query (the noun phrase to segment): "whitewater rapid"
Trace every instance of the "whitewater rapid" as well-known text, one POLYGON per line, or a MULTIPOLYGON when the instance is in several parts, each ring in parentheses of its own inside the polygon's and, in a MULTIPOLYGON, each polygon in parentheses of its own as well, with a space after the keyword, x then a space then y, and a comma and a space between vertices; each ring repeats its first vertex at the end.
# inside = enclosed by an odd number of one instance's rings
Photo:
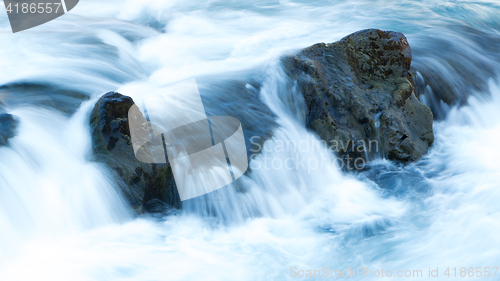
MULTIPOLYGON (((71 12, 56 20, 28 31, 12 34, 5 14, 0 12, 0 85, 10 85, 10 90, 0 88, 0 101, 6 104, 6 111, 18 117, 21 124, 9 147, 0 147, 0 280, 292 280, 292 270, 321 270, 326 267, 338 270, 360 267, 376 270, 423 270, 425 277, 429 268, 492 267, 500 266, 500 164, 500 90, 497 75, 500 70, 498 50, 492 47, 500 46, 500 6, 494 1, 384 1, 377 4, 370 1, 257 1, 250 3, 235 1, 83 1, 71 12), (201 198, 184 202, 183 210, 171 216, 135 216, 123 198, 108 169, 92 160, 89 114, 98 97, 109 91, 116 91, 137 98, 165 85, 195 77, 204 77, 207 90, 202 98, 209 104, 216 101, 209 79, 233 79, 258 81, 258 102, 267 105, 274 115, 277 126, 273 131, 274 141, 306 141, 310 146, 321 147, 317 138, 305 128, 304 103, 277 63, 280 55, 320 42, 333 42, 354 31, 372 27, 404 32, 413 50, 413 67, 419 71, 436 71, 455 87, 462 104, 446 105, 438 100, 430 86, 421 100, 435 110, 437 119, 434 123, 435 142, 428 155, 417 163, 401 166, 382 159, 371 162, 367 172, 344 174, 332 160, 336 157, 326 150, 277 151, 270 141, 249 165, 263 164, 264 158, 333 159, 321 169, 256 169, 240 181, 242 186, 225 188, 201 198), (29 85, 44 86, 43 94, 30 89, 29 85), (466 78, 478 75, 473 86, 466 78)), ((362 275, 354 279, 371 279, 362 275)))

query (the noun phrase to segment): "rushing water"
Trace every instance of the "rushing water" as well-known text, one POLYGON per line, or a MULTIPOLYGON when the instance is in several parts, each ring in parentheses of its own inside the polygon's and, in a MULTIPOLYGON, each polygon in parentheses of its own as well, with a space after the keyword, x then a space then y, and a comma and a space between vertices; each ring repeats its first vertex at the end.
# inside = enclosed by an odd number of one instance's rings
MULTIPOLYGON (((500 267, 500 146, 500 88, 496 82, 500 69, 500 6, 494 0, 460 1, 430 0, 378 1, 253 1, 98 1, 85 0, 64 17, 30 30, 12 35, 5 13, 0 13, 0 100, 6 105, 5 110, 20 119, 18 135, 10 141, 10 147, 0 147, 0 280, 283 280, 291 278, 290 268, 317 270, 327 267, 337 270, 360 267, 376 270, 423 270, 423 280, 428 276, 428 270, 438 267, 441 279, 447 267, 500 267), (201 90, 207 110, 235 116, 252 117, 252 106, 268 107, 269 115, 245 119, 255 135, 271 129, 274 141, 305 141, 314 148, 318 141, 304 126, 304 104, 277 64, 280 55, 319 42, 333 42, 354 31, 371 27, 405 32, 413 51, 413 65, 425 93, 420 99, 434 110, 436 141, 429 154, 417 163, 400 166, 385 160, 374 160, 366 172, 344 174, 335 163, 315 170, 310 167, 255 169, 265 163, 266 159, 334 159, 327 150, 279 151, 269 142, 250 164, 255 170, 232 186, 202 197, 184 202, 183 211, 170 216, 134 216, 106 168, 92 161, 88 114, 100 95, 113 89, 136 98, 167 84, 194 77, 202 79, 201 90), (220 90, 223 81, 254 81, 245 86, 256 94, 251 100, 220 90), (450 92, 460 97, 457 105, 441 102, 450 92)), ((362 274, 357 279, 371 279, 362 274)))

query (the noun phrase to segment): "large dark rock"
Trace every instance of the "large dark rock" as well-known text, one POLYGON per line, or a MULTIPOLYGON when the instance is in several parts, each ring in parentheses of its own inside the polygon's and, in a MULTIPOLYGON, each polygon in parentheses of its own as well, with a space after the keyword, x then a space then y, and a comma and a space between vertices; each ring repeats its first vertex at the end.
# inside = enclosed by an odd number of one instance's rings
POLYGON ((297 82, 298 87, 304 97, 307 108, 307 126, 330 144, 338 144, 338 154, 345 158, 370 158, 378 154, 392 160, 407 161, 414 161, 426 154, 434 139, 432 126, 433 116, 431 110, 417 99, 412 76, 409 72, 412 59, 410 47, 404 35, 400 33, 371 29, 357 32, 346 37, 337 42, 329 44, 319 43, 305 49, 295 55, 283 57, 282 62, 286 73, 297 82), (373 145, 369 147, 370 140, 373 145), (373 141, 378 141, 378 146, 373 141))
POLYGON ((8 143, 9 139, 15 136, 17 131, 17 129, 19 122, 13 115, 4 113, 5 114, 0 114, 0 146, 4 146, 9 144, 8 143))
POLYGON ((150 164, 141 162, 136 159, 131 141, 128 120, 128 112, 134 102, 131 98, 115 92, 109 92, 100 98, 96 104, 91 114, 90 122, 92 130, 92 142, 94 154, 98 161, 106 164, 115 171, 117 180, 125 196, 133 207, 138 213, 147 212, 155 212, 170 208, 180 208, 180 201, 171 168, 169 164, 150 164))

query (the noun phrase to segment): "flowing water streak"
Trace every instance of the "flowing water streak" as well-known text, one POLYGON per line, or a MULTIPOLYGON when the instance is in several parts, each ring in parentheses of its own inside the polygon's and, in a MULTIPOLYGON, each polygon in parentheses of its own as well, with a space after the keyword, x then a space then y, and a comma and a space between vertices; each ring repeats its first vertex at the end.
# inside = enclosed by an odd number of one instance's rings
POLYGON ((86 103, 71 119, 48 110, 30 107, 21 107, 9 111, 21 120, 17 137, 11 140, 10 147, 0 148, 2 156, 0 164, 0 183, 1 193, 0 214, 2 226, 0 260, 5 260, 14 255, 20 243, 30 239, 44 239, 92 228, 99 227, 131 218, 131 213, 122 201, 121 196, 114 188, 114 184, 104 168, 87 160, 90 144, 87 126, 87 112, 94 103, 86 103))

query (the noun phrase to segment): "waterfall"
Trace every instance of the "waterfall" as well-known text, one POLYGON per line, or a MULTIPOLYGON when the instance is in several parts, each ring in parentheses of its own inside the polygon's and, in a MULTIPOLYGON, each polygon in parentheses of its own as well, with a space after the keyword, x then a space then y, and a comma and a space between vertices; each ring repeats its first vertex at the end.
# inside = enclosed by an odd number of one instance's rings
MULTIPOLYGON (((500 179, 499 149, 500 113, 499 58, 500 36, 500 6, 494 1, 365 1, 281 1, 259 0, 252 3, 237 1, 81 1, 71 12, 52 22, 12 35, 6 15, 0 12, 0 109, 19 119, 16 136, 0 149, 0 280, 219 280, 288 280, 296 270, 342 270, 360 267, 373 270, 422 270, 424 274, 439 267, 441 279, 446 268, 495 267, 500 259, 499 221, 500 179), (138 99, 156 89, 195 76, 208 115, 239 116, 251 129, 250 172, 229 186, 184 202, 181 210, 170 215, 135 214, 125 200, 109 168, 93 160, 88 116, 97 100, 104 92, 115 91, 138 99), (319 42, 334 42, 354 31, 372 27, 403 32, 412 47, 415 84, 422 95, 418 98, 433 110, 435 141, 429 153, 416 163, 404 165, 379 158, 369 162, 363 172, 343 172, 335 156, 306 125, 306 105, 295 83, 285 75, 278 58, 319 42), (245 88, 251 96, 237 96, 238 87, 245 88), (268 114, 253 117, 256 108, 264 108, 268 114)), ((374 279, 362 274, 359 279, 374 279)))

